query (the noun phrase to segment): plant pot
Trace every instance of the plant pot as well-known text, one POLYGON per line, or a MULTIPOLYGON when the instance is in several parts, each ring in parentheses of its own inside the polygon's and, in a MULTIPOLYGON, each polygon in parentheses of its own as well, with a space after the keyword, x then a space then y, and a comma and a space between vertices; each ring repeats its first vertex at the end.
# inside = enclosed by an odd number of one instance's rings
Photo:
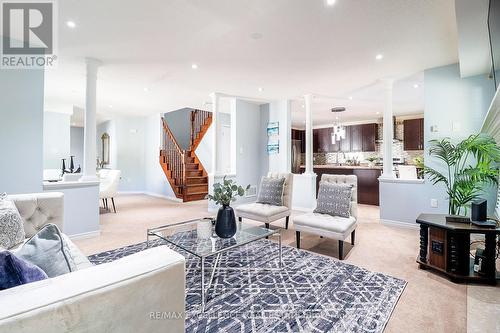
POLYGON ((229 206, 224 206, 219 209, 217 216, 215 227, 215 231, 218 236, 222 238, 231 238, 236 233, 237 229, 235 215, 233 209, 229 206))

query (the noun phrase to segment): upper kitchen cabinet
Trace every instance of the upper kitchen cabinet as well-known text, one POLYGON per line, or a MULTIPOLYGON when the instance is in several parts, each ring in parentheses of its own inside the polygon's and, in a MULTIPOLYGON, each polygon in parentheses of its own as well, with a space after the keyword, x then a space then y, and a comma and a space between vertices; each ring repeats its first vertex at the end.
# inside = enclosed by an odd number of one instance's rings
POLYGON ((371 124, 367 124, 361 125, 362 127, 362 151, 365 152, 371 152, 376 150, 376 144, 375 146, 376 141, 377 131, 377 124, 373 123, 371 124))
POLYGON ((349 152, 351 148, 351 126, 345 126, 345 138, 341 139, 340 142, 340 151, 347 152, 349 152))
POLYGON ((349 127, 351 128, 351 134, 350 132, 351 138, 350 137, 351 144, 350 151, 355 152, 357 152, 362 151, 363 147, 363 140, 362 129, 363 125, 354 125, 349 127))
POLYGON ((323 153, 330 152, 335 152, 339 150, 339 144, 332 142, 331 136, 333 128, 322 128, 320 129, 313 129, 313 152, 323 153))
POLYGON ((403 123, 404 148, 404 150, 424 150, 424 121, 423 117, 418 119, 414 119, 404 120, 403 123))

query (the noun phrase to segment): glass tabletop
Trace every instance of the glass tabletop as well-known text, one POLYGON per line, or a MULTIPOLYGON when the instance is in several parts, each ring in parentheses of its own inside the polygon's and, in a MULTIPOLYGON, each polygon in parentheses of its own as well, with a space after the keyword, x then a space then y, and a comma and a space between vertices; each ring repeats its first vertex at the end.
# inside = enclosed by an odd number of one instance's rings
POLYGON ((148 237, 155 236, 175 245, 190 253, 199 257, 207 257, 251 242, 260 239, 279 233, 279 230, 274 230, 248 224, 237 222, 237 231, 233 237, 229 238, 221 238, 216 235, 212 223, 213 219, 209 218, 205 218, 182 222, 170 225, 161 226, 153 229, 148 229, 147 234, 148 237))

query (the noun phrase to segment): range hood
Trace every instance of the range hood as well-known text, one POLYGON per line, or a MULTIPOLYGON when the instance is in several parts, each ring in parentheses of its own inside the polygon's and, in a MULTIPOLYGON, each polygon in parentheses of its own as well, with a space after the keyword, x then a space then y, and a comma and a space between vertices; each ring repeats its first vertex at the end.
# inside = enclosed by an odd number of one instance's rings
MULTIPOLYGON (((396 125, 397 127, 396 118, 397 117, 393 116, 393 143, 395 143, 402 142, 403 140, 402 138, 398 138, 397 136, 396 125)), ((377 137, 376 143, 383 143, 383 130, 382 132, 382 137, 377 137)))

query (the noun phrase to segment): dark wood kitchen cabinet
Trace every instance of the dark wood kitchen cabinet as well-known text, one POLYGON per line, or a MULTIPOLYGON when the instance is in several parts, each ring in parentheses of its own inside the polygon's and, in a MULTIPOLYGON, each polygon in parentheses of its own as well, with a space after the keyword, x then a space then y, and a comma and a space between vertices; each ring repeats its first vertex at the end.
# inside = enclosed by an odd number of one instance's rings
POLYGON ((362 150, 362 144, 363 140, 362 131, 362 125, 354 125, 349 127, 351 127, 351 135, 350 139, 351 143, 351 147, 350 151, 355 152, 363 151, 362 150))
POLYGON ((346 126, 345 129, 345 138, 340 140, 340 151, 345 152, 349 152, 351 149, 351 126, 346 126))
POLYGON ((419 119, 411 119, 403 121, 404 150, 424 150, 424 118, 419 119))
MULTIPOLYGON (((313 153, 319 153, 336 152, 340 151, 345 152, 371 152, 376 150, 377 124, 373 123, 369 124, 345 126, 345 138, 338 141, 332 142, 332 137, 333 127, 327 128, 313 129, 313 153)), ((298 140, 302 140, 302 153, 305 153, 305 131, 292 129, 292 139, 298 140)))
POLYGON ((322 128, 320 129, 313 129, 313 152, 317 153, 334 152, 339 150, 339 143, 332 143, 331 135, 334 128, 322 128))
POLYGON ((377 124, 373 123, 374 124, 366 124, 362 125, 362 151, 365 152, 372 152, 376 150, 376 144, 377 128, 377 124))

